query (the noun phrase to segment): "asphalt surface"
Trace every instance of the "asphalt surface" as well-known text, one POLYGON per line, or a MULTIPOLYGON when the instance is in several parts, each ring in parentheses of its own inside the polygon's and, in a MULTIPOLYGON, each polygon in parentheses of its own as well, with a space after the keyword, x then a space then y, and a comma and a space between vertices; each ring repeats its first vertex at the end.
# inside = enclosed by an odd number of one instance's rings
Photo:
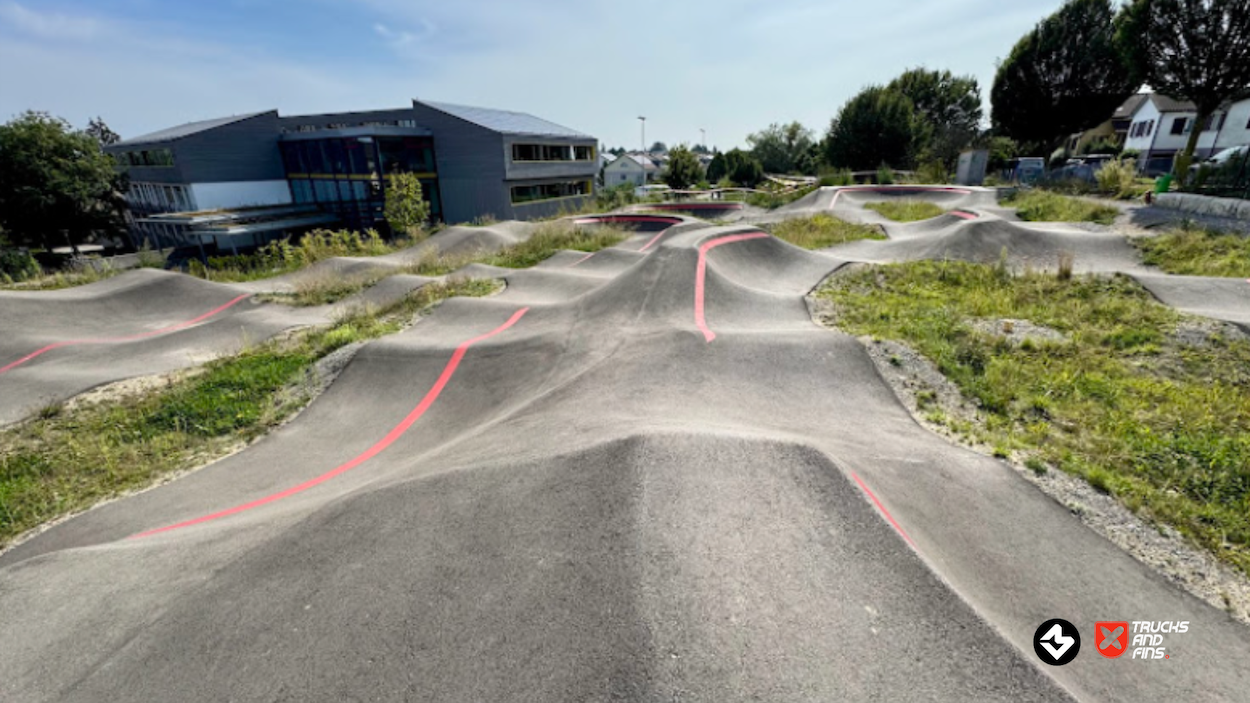
MULTIPOLYGON (((452 299, 410 330, 368 344, 305 413, 248 449, 154 490, 98 507, 0 555, 0 699, 7 701, 432 700, 926 700, 1240 701, 1250 688, 1250 631, 1133 560, 999 462, 945 442, 914 423, 855 339, 813 325, 802 296, 851 257, 845 251, 803 252, 743 223, 720 228, 686 220, 660 233, 644 232, 594 256, 566 251, 526 271, 473 268, 508 280, 504 293, 488 299, 452 299), (1188 620, 1189 632, 1168 639, 1168 661, 1106 660, 1094 650, 1094 621, 1188 620), (1045 667, 1033 652, 1034 630, 1056 616, 1075 623, 1084 637, 1081 654, 1067 667, 1045 667)), ((978 208, 986 196, 943 192, 976 217, 937 228, 909 227, 886 245, 916 244, 989 221, 1003 232, 987 246, 1048 233, 978 208)), ((855 208, 854 199, 824 189, 787 212, 855 208)))

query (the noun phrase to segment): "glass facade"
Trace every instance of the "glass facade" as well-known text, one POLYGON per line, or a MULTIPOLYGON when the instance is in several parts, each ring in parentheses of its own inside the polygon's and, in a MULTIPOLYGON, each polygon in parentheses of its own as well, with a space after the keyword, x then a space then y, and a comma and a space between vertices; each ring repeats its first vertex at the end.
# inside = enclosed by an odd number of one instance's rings
POLYGON ((594 161, 594 146, 579 146, 564 144, 530 144, 518 143, 512 145, 512 161, 517 162, 583 161, 594 161))
POLYGON ((511 203, 518 204, 567 197, 587 195, 593 191, 591 181, 581 180, 551 183, 515 186, 511 187, 511 203))
POLYGON ((432 217, 437 220, 442 216, 432 137, 335 137, 320 139, 283 141, 281 146, 284 165, 294 201, 299 204, 315 203, 324 211, 334 213, 350 228, 361 229, 380 226, 383 221, 385 175, 399 173, 414 173, 419 175, 425 199, 430 202, 432 217))

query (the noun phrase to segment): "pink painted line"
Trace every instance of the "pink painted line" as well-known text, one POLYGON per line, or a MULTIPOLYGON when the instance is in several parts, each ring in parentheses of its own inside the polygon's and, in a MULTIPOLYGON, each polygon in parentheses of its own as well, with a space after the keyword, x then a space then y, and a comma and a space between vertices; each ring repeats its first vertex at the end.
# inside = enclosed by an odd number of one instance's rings
POLYGON ((978 219, 980 216, 974 213, 957 210, 952 210, 948 212, 948 214, 967 220, 971 220, 978 219))
POLYGON ((657 209, 666 210, 710 209, 743 209, 743 203, 732 201, 720 203, 664 203, 647 206, 657 209))
POLYGON ((893 517, 878 498, 857 474, 852 473, 852 476, 862 489, 870 498, 879 510, 898 533, 915 549, 915 544, 906 532, 893 517))
POLYGON ((591 224, 625 222, 646 222, 650 223, 655 222, 673 224, 678 224, 682 222, 681 218, 664 216, 632 215, 615 215, 613 216, 590 217, 574 220, 574 224, 591 224))
POLYGON ((646 252, 650 248, 662 237, 667 233, 667 229, 657 234, 640 249, 637 251, 640 253, 646 252))
POLYGON ((566 267, 574 267, 582 263, 587 260, 593 256, 595 252, 591 252, 586 255, 575 262, 571 263, 566 267))
POLYGON ((715 339, 716 335, 706 324, 704 302, 706 271, 706 260, 707 252, 720 245, 749 240, 769 237, 770 235, 764 232, 749 233, 727 236, 705 242, 700 246, 696 274, 695 288, 694 315, 696 325, 703 333, 708 344, 715 339))
POLYGON ((87 344, 107 344, 120 343, 148 338, 180 330, 189 327, 220 313, 249 297, 251 294, 243 294, 228 302, 193 319, 167 327, 147 332, 127 336, 107 338, 93 338, 61 341, 46 346, 0 368, 0 374, 7 372, 47 352, 59 348, 87 344))
POLYGON ((910 191, 923 192, 950 192, 962 194, 970 194, 972 191, 960 188, 935 186, 929 187, 894 187, 894 188, 875 186, 848 186, 840 188, 836 191, 828 209, 833 210, 839 197, 844 191, 867 192, 906 192, 910 191))
POLYGON ((381 439, 354 458, 319 476, 287 489, 244 504, 182 522, 132 535, 132 539, 145 537, 219 519, 259 507, 297 494, 326 482, 362 464, 380 453, 400 438, 434 403, 453 376, 469 348, 475 344, 502 333, 517 323, 529 311, 528 307, 517 311, 502 325, 489 332, 461 343, 456 349, 437 380, 414 409, 381 439))

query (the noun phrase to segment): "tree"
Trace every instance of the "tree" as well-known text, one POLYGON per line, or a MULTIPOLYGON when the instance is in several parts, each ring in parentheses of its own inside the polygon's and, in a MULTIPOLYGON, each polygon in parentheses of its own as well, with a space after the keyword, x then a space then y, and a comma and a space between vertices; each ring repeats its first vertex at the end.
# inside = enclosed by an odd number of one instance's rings
POLYGON ((1047 152, 1068 136, 1105 122, 1140 84, 1134 82, 1116 42, 1115 14, 1110 0, 1068 0, 1058 11, 1043 20, 1016 44, 1007 59, 999 65, 991 92, 992 119, 996 133, 1023 142, 1039 143, 1047 152))
POLYGON ((753 188, 764 180, 764 171, 760 162, 749 153, 738 149, 734 149, 724 154, 725 175, 734 183, 745 188, 753 188))
POLYGON ((954 167, 961 151, 970 145, 979 134, 982 117, 982 98, 977 80, 972 76, 954 76, 949 70, 941 71, 917 68, 906 71, 887 85, 887 89, 896 91, 908 97, 924 130, 917 156, 920 161, 939 161, 947 168, 954 167))
POLYGON ((718 183, 728 175, 728 170, 725 155, 719 151, 713 152, 713 157, 708 166, 706 176, 707 180, 713 183, 718 183))
POLYGON ((664 153, 668 151, 668 147, 662 141, 657 141, 652 144, 650 149, 650 153, 664 153))
POLYGON ((117 133, 110 129, 100 116, 90 120, 85 132, 97 140, 101 147, 112 145, 121 141, 121 137, 117 133))
POLYGON ((1175 99, 1192 101, 1197 111, 1196 126, 1191 130, 1185 150, 1176 163, 1177 174, 1185 177, 1203 126, 1215 111, 1223 105, 1250 97, 1250 0, 1133 0, 1123 10, 1118 22, 1117 39, 1136 83, 1145 82, 1157 92, 1175 99))
POLYGON ((713 153, 707 147, 701 144, 697 144, 691 147, 691 151, 696 154, 708 154, 713 153))
POLYGON ((430 206, 423 196, 422 187, 417 176, 411 173, 397 173, 389 176, 387 190, 385 195, 384 216, 394 234, 416 235, 430 217, 430 206))
POLYGON ((113 233, 125 227, 117 208, 119 176, 112 158, 102 152, 96 138, 83 131, 76 131, 63 119, 34 111, 25 113, 0 127, 0 227, 16 245, 49 247, 66 241, 75 247, 97 233, 113 233))
POLYGON ((846 103, 832 122, 825 143, 826 160, 833 166, 861 170, 874 169, 883 164, 898 168, 906 168, 911 165, 920 133, 911 100, 900 93, 877 85, 864 90, 846 103))
POLYGON ((703 170, 697 156, 684 145, 678 145, 669 152, 669 160, 664 175, 664 182, 672 188, 681 190, 686 189, 703 179, 703 170))
POLYGON ((785 174, 797 172, 800 161, 814 142, 812 133, 799 122, 795 121, 785 125, 774 123, 759 132, 748 135, 747 140, 752 155, 761 162, 763 169, 770 173, 785 174))

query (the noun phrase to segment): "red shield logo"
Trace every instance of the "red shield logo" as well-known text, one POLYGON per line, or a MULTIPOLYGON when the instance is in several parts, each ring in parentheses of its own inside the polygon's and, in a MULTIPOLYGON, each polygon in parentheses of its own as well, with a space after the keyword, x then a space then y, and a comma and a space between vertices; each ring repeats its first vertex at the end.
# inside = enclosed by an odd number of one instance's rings
POLYGON ((1116 658, 1122 655, 1127 650, 1129 641, 1129 622, 1096 622, 1095 629, 1095 641, 1097 651, 1103 656, 1109 658, 1116 658))

